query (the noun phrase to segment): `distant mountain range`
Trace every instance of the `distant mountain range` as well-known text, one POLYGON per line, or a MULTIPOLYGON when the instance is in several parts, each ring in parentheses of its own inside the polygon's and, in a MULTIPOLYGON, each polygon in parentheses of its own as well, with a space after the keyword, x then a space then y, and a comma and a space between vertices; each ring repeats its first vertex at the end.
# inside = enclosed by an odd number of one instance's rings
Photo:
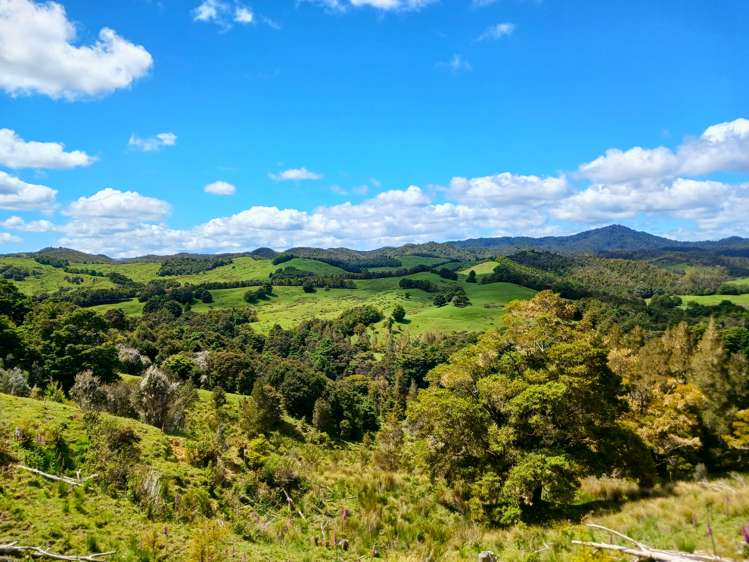
MULTIPOLYGON (((657 255, 666 252, 710 253, 731 256, 749 257, 749 238, 731 237, 716 241, 678 241, 636 230, 620 225, 611 225, 567 236, 527 237, 503 237, 479 238, 441 243, 408 244, 398 247, 387 247, 369 251, 361 251, 344 248, 331 248, 327 249, 303 247, 292 248, 284 252, 302 257, 336 257, 355 260, 380 255, 394 256, 412 254, 430 255, 461 258, 482 257, 496 255, 507 255, 524 250, 534 250, 570 254, 589 254, 627 257, 636 256, 640 257, 657 255)), ((118 261, 104 255, 94 255, 67 248, 45 248, 37 252, 9 254, 16 256, 32 257, 41 255, 65 259, 74 263, 97 263, 118 261)), ((280 253, 268 248, 260 248, 247 252, 218 254, 227 257, 250 256, 261 258, 272 258, 280 253)), ((162 261, 173 256, 148 255, 120 261, 162 261)), ((175 256, 189 256, 198 254, 181 253, 175 256)))
POLYGON ((523 237, 478 238, 447 243, 460 248, 471 249, 488 249, 499 251, 536 250, 567 253, 589 253, 594 254, 614 252, 639 252, 657 250, 679 250, 692 249, 717 250, 742 250, 749 249, 749 239, 733 237, 715 241, 702 241, 692 242, 678 241, 636 230, 620 225, 611 225, 606 227, 590 230, 567 236, 553 236, 537 238, 523 237))

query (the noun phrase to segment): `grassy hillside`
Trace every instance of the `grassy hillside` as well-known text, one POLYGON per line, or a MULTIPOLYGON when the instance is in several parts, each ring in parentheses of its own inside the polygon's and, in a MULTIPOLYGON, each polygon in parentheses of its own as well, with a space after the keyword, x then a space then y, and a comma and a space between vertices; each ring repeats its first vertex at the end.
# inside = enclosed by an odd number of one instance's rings
MULTIPOLYGON (((290 266, 302 270, 325 275, 345 273, 342 269, 316 260, 304 258, 295 258, 281 265, 274 265, 271 260, 243 257, 234 258, 231 264, 193 275, 159 276, 160 263, 156 262, 92 263, 80 264, 75 262, 71 267, 98 271, 104 273, 116 272, 122 274, 139 283, 144 283, 156 279, 172 279, 184 284, 197 284, 206 282, 237 281, 254 279, 267 280, 270 274, 277 269, 290 266)), ((54 291, 63 287, 113 287, 112 282, 106 278, 84 274, 68 274, 63 269, 37 263, 31 258, 2 256, 0 260, 0 265, 8 265, 25 268, 32 274, 22 281, 16 282, 23 292, 30 295, 54 291), (68 282, 65 277, 79 277, 84 281, 79 284, 68 282)))
MULTIPOLYGON (((463 308, 457 308, 453 306, 435 307, 432 302, 434 295, 417 289, 404 290, 398 286, 401 277, 355 281, 357 289, 320 289, 313 293, 305 293, 301 287, 274 287, 274 296, 255 305, 258 315, 257 329, 265 333, 276 323, 287 329, 304 320, 315 318, 333 318, 338 316, 342 310, 364 304, 370 304, 381 310, 387 315, 398 303, 407 310, 406 322, 400 325, 400 329, 413 333, 467 331, 482 331, 499 323, 504 305, 513 300, 531 298, 536 291, 509 283, 499 283, 483 285, 460 282, 473 305, 463 308)), ((217 309, 245 306, 244 296, 247 288, 211 290, 215 302, 210 304, 198 303, 193 306, 193 311, 200 312, 217 309)), ((99 312, 119 307, 129 314, 141 314, 143 305, 134 299, 124 303, 94 307, 99 312)), ((447 284, 437 274, 421 273, 407 276, 416 279, 428 279, 438 285, 447 284)))
MULTIPOLYGON (((23 280, 15 282, 23 293, 29 295, 55 291, 60 288, 100 287, 105 288, 114 286, 110 279, 87 275, 69 274, 61 269, 46 265, 39 264, 33 258, 2 256, 0 260, 0 266, 5 265, 23 268, 31 274, 23 280), (82 284, 74 283, 65 278, 82 278, 82 284)), ((86 269, 93 269, 98 266, 92 264, 85 264, 86 269)))
POLYGON ((488 260, 490 261, 485 261, 464 269, 459 272, 464 275, 468 275, 471 270, 475 271, 476 275, 483 275, 492 273, 494 269, 499 263, 493 260, 488 260))
POLYGON ((685 302, 695 302, 704 305, 716 305, 723 301, 729 301, 744 307, 749 308, 749 294, 744 294, 740 295, 681 295, 682 300, 685 302))
POLYGON ((400 268, 409 268, 421 265, 432 266, 446 262, 446 258, 440 257, 434 257, 411 255, 401 255, 396 258, 401 262, 401 266, 397 267, 375 267, 371 268, 371 271, 388 271, 400 268))
MULTIPOLYGON (((691 551, 712 552, 713 546, 707 527, 710 520, 717 554, 740 558, 742 546, 740 532, 749 512, 749 478, 737 475, 711 482, 684 483, 643 491, 627 481, 609 479, 585 481, 573 509, 545 527, 525 523, 508 529, 493 529, 476 524, 453 509, 444 484, 416 473, 382 471, 372 463, 372 449, 367 444, 339 446, 321 441, 302 426, 263 445, 253 444, 264 471, 279 471, 279 455, 285 455, 284 470, 302 482, 293 504, 275 498, 231 501, 252 475, 239 464, 227 466, 223 485, 211 484, 213 468, 197 468, 186 461, 185 450, 193 441, 192 432, 210 422, 211 394, 203 391, 191 417, 191 430, 182 435, 164 435, 160 430, 129 419, 104 416, 118 425, 132 427, 140 438, 141 461, 155 483, 185 504, 199 488, 214 490, 180 517, 160 518, 134 502, 130 494, 104 490, 94 481, 84 488, 72 488, 8 466, 0 471, 0 536, 60 552, 73 553, 115 550, 114 561, 239 560, 474 560, 480 550, 491 549, 504 561, 550 561, 612 560, 616 558, 594 557, 569 543, 572 538, 591 539, 592 535, 581 523, 588 521, 611 527, 653 546, 691 551), (197 557, 197 544, 210 541, 213 557, 197 557), (347 540, 348 551, 322 544, 334 537, 347 540), (200 514, 211 512, 210 522, 200 514)), ((73 466, 86 474, 85 453, 90 444, 82 412, 75 405, 0 395, 0 427, 6 436, 17 430, 47 432, 55 428, 77 464, 73 466)), ((229 445, 236 439, 236 396, 228 395, 229 445)), ((16 445, 10 445, 10 452, 24 462, 23 451, 16 445)), ((598 539, 609 540, 608 535, 597 533, 598 539)))

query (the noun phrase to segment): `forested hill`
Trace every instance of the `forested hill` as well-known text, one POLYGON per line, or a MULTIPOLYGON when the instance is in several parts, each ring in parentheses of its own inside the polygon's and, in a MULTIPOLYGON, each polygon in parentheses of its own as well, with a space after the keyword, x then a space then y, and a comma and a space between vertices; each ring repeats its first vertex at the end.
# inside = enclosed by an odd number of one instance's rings
POLYGON ((674 240, 631 229, 621 225, 612 225, 605 227, 591 230, 568 236, 552 236, 539 238, 523 237, 480 238, 451 242, 447 244, 466 250, 490 250, 497 253, 506 254, 521 250, 540 250, 564 253, 582 253, 597 254, 607 252, 636 252, 697 249, 703 250, 722 251, 749 250, 749 239, 733 237, 717 241, 706 241, 688 242, 674 240))
MULTIPOLYGON (((736 236, 716 241, 678 241, 631 229, 621 225, 611 225, 567 236, 552 236, 536 238, 524 236, 479 238, 439 243, 406 244, 399 247, 387 247, 366 251, 362 251, 345 248, 322 248, 300 247, 288 249, 286 253, 306 258, 367 263, 387 257, 394 257, 413 254, 465 259, 477 258, 498 255, 509 255, 519 251, 532 250, 571 254, 619 255, 636 259, 651 259, 665 253, 687 252, 731 256, 749 256, 749 239, 736 236)), ((101 254, 94 255, 66 248, 46 248, 37 252, 14 254, 18 256, 29 257, 43 256, 64 259, 71 263, 107 263, 114 260, 101 254)), ((244 256, 271 259, 279 254, 270 248, 259 248, 252 251, 220 254, 215 257, 230 258, 244 256)), ((201 254, 182 253, 172 256, 149 255, 123 260, 133 262, 160 262, 168 258, 197 257, 201 254)))

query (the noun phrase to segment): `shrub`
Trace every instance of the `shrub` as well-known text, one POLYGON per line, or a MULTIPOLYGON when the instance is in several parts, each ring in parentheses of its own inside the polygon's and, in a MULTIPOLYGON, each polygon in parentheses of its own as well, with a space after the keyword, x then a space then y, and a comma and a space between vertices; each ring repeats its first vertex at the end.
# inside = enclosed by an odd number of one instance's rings
POLYGON ((266 433, 275 429, 280 425, 282 410, 283 399, 280 393, 268 385, 256 383, 251 396, 240 403, 240 424, 242 428, 248 435, 253 436, 262 433, 266 433))
POLYGON ((121 345, 117 347, 118 359, 123 372, 129 374, 138 375, 142 374, 151 363, 150 359, 146 356, 140 353, 138 349, 131 347, 121 345))
POLYGON ((196 399, 196 393, 190 384, 181 384, 174 382, 162 371, 153 365, 147 371, 140 383, 135 398, 136 405, 143 421, 160 428, 164 431, 179 429, 184 423, 187 410, 196 399))
POLYGON ((404 321, 406 315, 406 311, 402 305, 398 304, 394 309, 392 313, 392 319, 399 323, 404 321))
POLYGON ((107 402, 107 397, 102 387, 99 379, 93 375, 92 371, 87 370, 76 375, 74 384, 70 392, 71 397, 83 410, 98 410, 104 408, 107 402))
POLYGON ((18 368, 6 369, 0 368, 0 392, 17 396, 28 397, 31 392, 31 388, 28 383, 28 374, 18 368))
POLYGON ((190 544, 188 558, 188 562, 221 562, 230 559, 227 546, 227 539, 228 531, 222 521, 208 520, 194 533, 190 544))
POLYGON ((65 393, 63 389, 61 384, 57 381, 53 381, 49 384, 48 384, 44 390, 44 399, 49 401, 61 403, 65 401, 65 393))
POLYGON ((137 411, 135 405, 136 384, 123 381, 119 381, 105 386, 104 391, 106 395, 107 406, 106 407, 107 411, 117 416, 134 418, 137 417, 137 411))
POLYGON ((88 453, 88 464, 91 471, 99 474, 99 479, 107 485, 119 489, 127 489, 129 477, 134 473, 141 458, 140 446, 141 438, 130 426, 121 426, 110 420, 101 420, 98 414, 89 414, 85 417, 87 430, 91 446, 88 453))

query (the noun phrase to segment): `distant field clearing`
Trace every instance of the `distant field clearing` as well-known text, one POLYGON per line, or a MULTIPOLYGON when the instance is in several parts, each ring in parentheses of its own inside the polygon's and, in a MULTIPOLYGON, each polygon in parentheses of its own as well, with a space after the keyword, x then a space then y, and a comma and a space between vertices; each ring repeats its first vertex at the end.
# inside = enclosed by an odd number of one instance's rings
POLYGON ((744 294, 740 295, 680 295, 684 303, 693 302, 703 305, 716 305, 723 301, 729 301, 749 309, 749 294, 744 294))
POLYGON ((474 266, 464 269, 460 271, 461 274, 468 275, 471 270, 474 270, 477 275, 481 275, 493 273, 494 268, 498 265, 498 262, 492 260, 480 263, 474 266))

